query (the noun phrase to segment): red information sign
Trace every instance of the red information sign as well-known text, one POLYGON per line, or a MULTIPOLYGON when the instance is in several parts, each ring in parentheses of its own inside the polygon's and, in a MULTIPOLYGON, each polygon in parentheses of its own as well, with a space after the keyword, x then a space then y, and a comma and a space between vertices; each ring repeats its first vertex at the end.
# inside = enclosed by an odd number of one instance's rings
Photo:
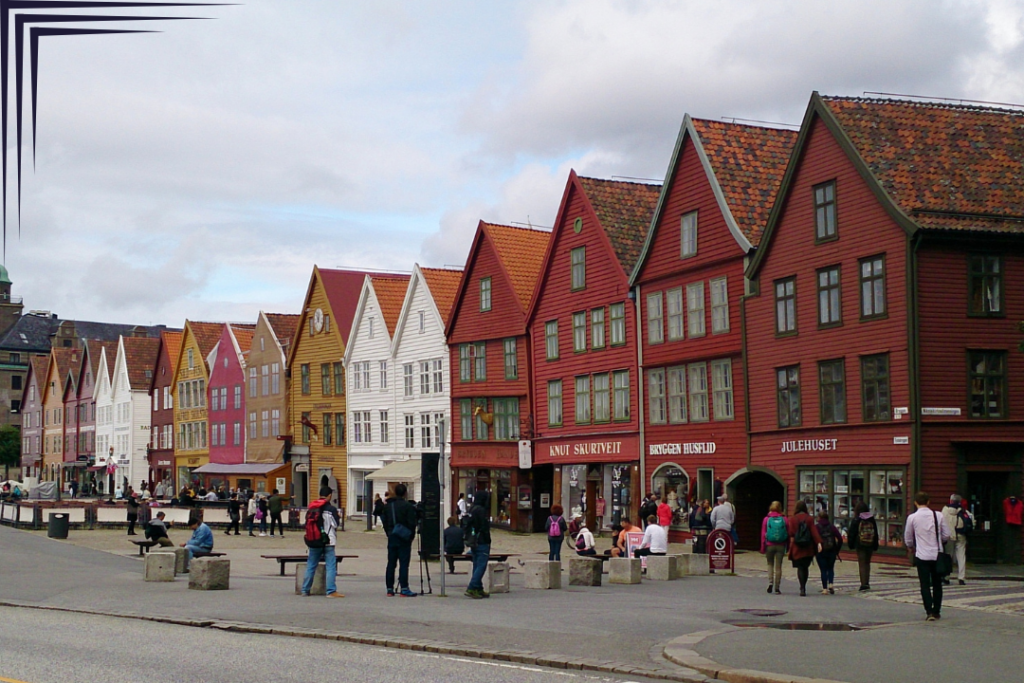
POLYGON ((707 553, 709 557, 710 570, 717 571, 734 572, 734 549, 732 537, 729 531, 721 530, 714 530, 707 536, 707 553))

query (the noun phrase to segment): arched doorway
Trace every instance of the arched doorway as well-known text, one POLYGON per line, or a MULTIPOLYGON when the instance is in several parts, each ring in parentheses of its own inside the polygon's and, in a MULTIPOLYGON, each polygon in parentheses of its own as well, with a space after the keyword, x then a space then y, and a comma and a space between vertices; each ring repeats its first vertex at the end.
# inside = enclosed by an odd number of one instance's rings
MULTIPOLYGON (((690 479, 686 471, 680 466, 674 463, 665 463, 657 468, 652 475, 651 490, 661 496, 661 500, 670 506, 672 513, 672 519, 670 530, 678 531, 688 529, 688 523, 690 479)), ((636 524, 641 525, 640 520, 636 524)))
POLYGON ((742 470, 732 476, 726 483, 728 493, 736 508, 736 526, 739 537, 739 548, 749 550, 759 550, 761 522, 767 514, 770 504, 777 500, 785 503, 785 487, 777 476, 766 470, 742 470))

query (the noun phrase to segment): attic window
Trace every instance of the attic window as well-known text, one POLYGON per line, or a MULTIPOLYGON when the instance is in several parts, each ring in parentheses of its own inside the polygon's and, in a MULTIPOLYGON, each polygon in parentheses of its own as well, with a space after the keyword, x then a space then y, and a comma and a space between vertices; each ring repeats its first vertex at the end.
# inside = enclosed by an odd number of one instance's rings
POLYGON ((148 369, 146 370, 145 371, 145 377, 148 379, 152 378, 152 370, 148 369))
POLYGON ((369 338, 374 338, 374 324, 375 320, 372 316, 368 320, 368 334, 369 338))
POLYGON ((263 337, 261 337, 260 340, 260 349, 261 351, 265 351, 265 341, 263 337))
POLYGON ((419 325, 419 333, 423 333, 425 330, 425 311, 418 311, 419 325))
POLYGON ((187 362, 189 370, 194 368, 194 353, 193 349, 187 349, 187 362))
POLYGON ((228 359, 225 355, 225 357, 223 360, 223 367, 227 368, 228 366, 228 359))
POLYGON ((689 212, 681 217, 681 258, 688 258, 696 255, 697 251, 697 211, 689 212))

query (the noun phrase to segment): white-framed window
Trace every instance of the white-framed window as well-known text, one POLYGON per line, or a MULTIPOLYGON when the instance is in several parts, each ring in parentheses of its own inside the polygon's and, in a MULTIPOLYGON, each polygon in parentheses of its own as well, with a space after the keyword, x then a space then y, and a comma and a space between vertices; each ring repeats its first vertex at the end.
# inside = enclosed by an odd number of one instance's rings
POLYGON ((584 375, 575 377, 575 422, 578 424, 588 424, 591 420, 591 404, 590 383, 591 379, 589 375, 584 375))
POLYGON ((368 391, 371 387, 370 376, 371 378, 370 361, 365 361, 361 363, 361 371, 364 389, 368 391))
POLYGON ((248 439, 257 439, 257 413, 254 411, 249 411, 249 430, 248 439))
POLYGON ((368 319, 368 338, 374 338, 375 334, 375 318, 371 315, 368 319))
POLYGON ((731 366, 731 359, 724 359, 711 362, 712 376, 713 404, 714 420, 730 420, 734 418, 733 389, 731 366))
POLYGON ((665 424, 666 418, 665 369, 656 369, 648 370, 649 419, 651 424, 665 424))
POLYGON ((280 435, 280 409, 272 409, 271 414, 271 436, 275 438, 280 435))
POLYGON ((668 394, 668 419, 670 423, 679 424, 688 422, 686 387, 686 366, 677 366, 668 368, 667 372, 668 394))
POLYGON ((249 398, 256 398, 258 395, 258 379, 257 374, 258 372, 256 367, 251 367, 249 370, 249 398))
POLYGON ((433 436, 434 429, 431 423, 431 413, 420 413, 421 437, 421 448, 432 448, 433 436))
POLYGON ((241 409, 242 401, 242 385, 236 384, 234 387, 233 397, 234 399, 233 406, 235 410, 241 409))
POLYGON ((403 365, 403 391, 404 397, 409 398, 414 396, 414 371, 413 364, 409 363, 403 365))
POLYGON ((270 384, 269 365, 263 364, 260 369, 261 371, 261 392, 263 396, 268 396, 270 393, 270 384))
POLYGON ((686 289, 687 295, 688 323, 689 321, 688 336, 692 338, 705 335, 705 316, 704 285, 703 281, 687 285, 686 289))
POLYGON ((670 289, 666 292, 666 297, 668 324, 668 341, 674 341, 685 339, 684 325, 683 300, 683 291, 681 287, 670 289))
POLYGON ((697 251, 697 212, 693 211, 685 214, 681 218, 681 258, 688 258, 696 255, 697 251))
POLYGON ((431 393, 431 367, 429 361, 422 361, 420 364, 420 389, 422 395, 427 395, 431 393))
POLYGON ((491 311, 491 277, 480 278, 480 312, 491 311))
POLYGON ((280 393, 280 363, 276 362, 271 364, 271 370, 272 394, 276 395, 280 393))
POLYGON ((415 415, 411 414, 405 414, 404 417, 405 447, 409 449, 415 448, 415 415))
POLYGON ((432 361, 433 367, 433 392, 436 394, 440 394, 444 392, 444 384, 443 359, 436 359, 432 361))
POLYGON ((164 409, 173 409, 173 399, 172 395, 170 391, 170 386, 163 386, 163 395, 164 393, 163 401, 164 409))
POLYGON ((382 391, 387 390, 388 386, 388 361, 384 360, 379 362, 379 374, 380 388, 382 391))
POLYGON ((647 309, 648 333, 648 344, 654 344, 662 343, 664 340, 664 321, 663 298, 662 292, 656 292, 647 295, 646 299, 647 309))
POLYGON ((690 418, 694 422, 709 421, 708 401, 707 369, 705 363, 695 363, 688 366, 690 418))
POLYGON ((389 411, 379 411, 380 442, 385 444, 390 443, 389 416, 389 411))
POLYGON ((728 286, 726 277, 723 277, 710 280, 712 317, 712 334, 728 332, 730 328, 729 314, 728 286))
POLYGON ((270 433, 269 431, 270 427, 269 420, 269 410, 261 410, 261 438, 269 438, 270 433))
POLYGON ((425 311, 418 311, 418 330, 421 334, 425 332, 425 311))

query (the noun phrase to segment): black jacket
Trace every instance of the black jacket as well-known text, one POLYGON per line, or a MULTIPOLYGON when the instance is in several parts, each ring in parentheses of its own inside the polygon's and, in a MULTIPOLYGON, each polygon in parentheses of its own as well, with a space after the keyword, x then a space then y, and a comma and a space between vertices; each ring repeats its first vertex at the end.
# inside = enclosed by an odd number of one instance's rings
POLYGON ((487 545, 491 543, 489 511, 489 500, 490 494, 486 491, 480 491, 476 495, 473 505, 469 512, 469 521, 466 526, 476 531, 477 535, 477 543, 487 545))
POLYGON ((858 549, 859 545, 859 531, 861 523, 875 525, 875 537, 870 551, 877 551, 879 547, 879 536, 877 524, 874 517, 862 521, 859 516, 852 521, 848 530, 848 547, 852 550, 858 549))
POLYGON ((390 537, 394 524, 398 523, 403 525, 410 529, 413 533, 414 539, 418 523, 418 515, 414 506, 404 499, 396 498, 391 498, 386 506, 381 518, 386 535, 390 537))
POLYGON ((464 533, 462 529, 458 526, 450 526, 445 529, 443 534, 444 542, 444 550, 445 554, 451 554, 460 555, 465 552, 464 533))

